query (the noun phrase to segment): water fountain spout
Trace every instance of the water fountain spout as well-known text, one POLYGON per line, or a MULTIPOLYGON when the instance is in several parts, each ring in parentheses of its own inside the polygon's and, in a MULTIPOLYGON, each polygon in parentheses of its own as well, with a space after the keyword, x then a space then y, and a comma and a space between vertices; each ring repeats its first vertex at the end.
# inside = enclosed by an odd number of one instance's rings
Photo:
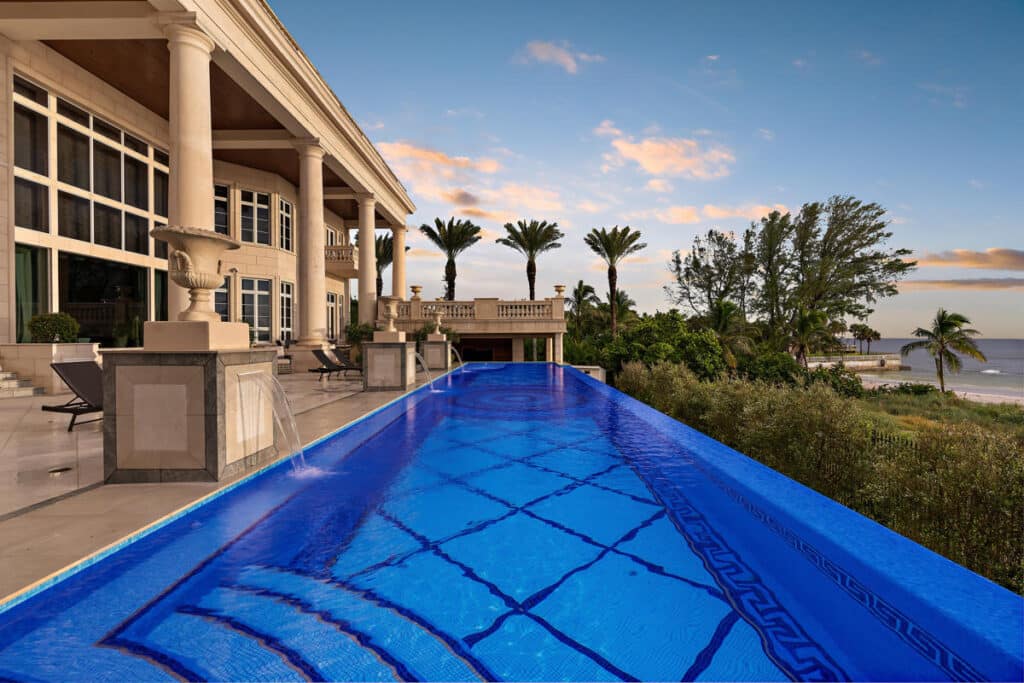
MULTIPOLYGON (((275 432, 280 434, 284 442, 284 449, 287 456, 291 456, 293 474, 297 476, 314 476, 322 472, 317 468, 310 466, 306 463, 301 439, 290 403, 283 386, 275 375, 260 371, 239 373, 239 404, 244 412, 246 407, 245 394, 246 387, 254 387, 256 392, 256 416, 260 415, 259 408, 265 395, 270 398, 275 432)), ((243 427, 249 423, 243 414, 243 427)))
POLYGON ((414 355, 427 376, 429 386, 431 393, 443 393, 441 389, 436 389, 434 385, 435 380, 428 368, 424 358, 418 351, 414 355))
POLYGON ((453 354, 454 353, 459 362, 459 372, 463 373, 467 371, 466 365, 463 359, 457 349, 453 344, 450 348, 453 354))

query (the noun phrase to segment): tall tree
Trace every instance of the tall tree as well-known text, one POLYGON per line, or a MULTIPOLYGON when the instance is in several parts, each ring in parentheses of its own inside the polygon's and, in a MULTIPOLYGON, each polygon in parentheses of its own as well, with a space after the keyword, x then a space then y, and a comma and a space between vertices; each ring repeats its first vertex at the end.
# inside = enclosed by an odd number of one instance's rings
POLYGON ((507 222, 504 226, 507 236, 496 239, 497 242, 513 249, 527 257, 526 271, 529 289, 529 300, 535 300, 536 259, 541 253, 561 247, 559 240, 565 236, 558 228, 557 223, 553 222, 531 220, 530 223, 520 219, 515 225, 507 222))
POLYGON ((674 252, 668 268, 676 280, 673 285, 666 286, 665 290, 674 303, 688 307, 699 316, 706 316, 717 301, 740 299, 739 295, 743 278, 744 261, 740 257, 740 251, 732 234, 713 229, 704 235, 695 237, 690 251, 684 255, 678 250, 674 252))
POLYGON ((378 299, 383 295, 383 271, 388 267, 392 265, 394 256, 393 251, 393 237, 390 235, 378 235, 375 239, 376 277, 376 288, 378 299))
POLYGON ((582 324, 585 317, 599 301, 594 288, 590 285, 586 284, 583 280, 579 280, 572 292, 569 301, 570 314, 573 320, 577 339, 582 339, 582 324))
POLYGON ((711 308, 707 317, 708 326, 714 333, 722 349, 724 359, 731 373, 738 365, 737 353, 750 353, 753 348, 753 342, 747 333, 747 324, 739 307, 733 302, 726 300, 718 300, 711 308))
POLYGON ((590 249, 606 262, 607 268, 611 308, 610 312, 612 336, 617 335, 617 308, 616 304, 617 282, 617 265, 624 258, 645 248, 647 244, 640 242, 641 234, 638 230, 632 230, 628 225, 621 229, 617 225, 610 230, 606 228, 594 229, 583 238, 590 249))
POLYGON ((834 341, 828 331, 826 315, 821 311, 811 310, 802 307, 797 313, 794 319, 790 335, 790 350, 800 365, 807 369, 808 365, 807 357, 810 353, 829 345, 834 341))
POLYGON ((455 299, 455 290, 457 273, 456 266, 456 257, 481 239, 481 228, 467 220, 450 218, 446 224, 442 218, 435 218, 435 225, 422 224, 419 231, 425 236, 446 255, 447 259, 445 269, 444 278, 446 285, 446 299, 450 301, 455 299))
POLYGON ((958 374, 962 366, 960 354, 982 361, 987 360, 972 337, 980 335, 979 331, 967 327, 970 323, 969 319, 959 313, 951 313, 940 307, 929 329, 917 328, 911 333, 920 339, 904 345, 901 349, 901 355, 906 356, 916 349, 924 349, 933 357, 941 391, 945 393, 945 369, 958 374))
POLYGON ((849 326, 849 330, 854 340, 858 341, 858 351, 863 354, 863 344, 867 337, 870 329, 866 324, 860 323, 855 323, 849 326))

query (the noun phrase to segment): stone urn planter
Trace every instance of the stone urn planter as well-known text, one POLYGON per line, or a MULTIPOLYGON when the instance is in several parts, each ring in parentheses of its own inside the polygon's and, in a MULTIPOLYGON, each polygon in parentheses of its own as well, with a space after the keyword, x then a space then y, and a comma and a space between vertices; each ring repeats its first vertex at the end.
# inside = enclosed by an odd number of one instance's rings
POLYGON ((180 286, 189 290, 190 305, 176 317, 180 321, 199 321, 220 322, 220 317, 213 307, 211 292, 223 284, 225 276, 220 273, 220 256, 224 251, 241 248, 238 241, 213 231, 199 228, 174 226, 158 228, 151 231, 151 237, 166 242, 174 249, 168 260, 169 278, 180 286))

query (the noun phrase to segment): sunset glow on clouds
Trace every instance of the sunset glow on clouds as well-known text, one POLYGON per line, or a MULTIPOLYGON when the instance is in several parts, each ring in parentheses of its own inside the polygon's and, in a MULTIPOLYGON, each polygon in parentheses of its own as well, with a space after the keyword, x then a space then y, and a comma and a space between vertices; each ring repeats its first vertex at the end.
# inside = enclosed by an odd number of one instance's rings
MULTIPOLYGON (((408 190, 418 209, 407 221, 414 227, 438 217, 469 218, 488 230, 483 241, 459 257, 459 296, 526 296, 522 257, 494 242, 504 222, 531 218, 557 221, 567 234, 561 250, 544 255, 538 265, 538 293, 585 278, 603 296, 606 285, 581 237, 592 227, 627 225, 641 230, 650 247, 623 268, 619 282, 645 312, 670 306, 661 290, 672 250, 689 248, 695 235, 717 228, 737 234, 771 210, 798 211, 802 204, 845 193, 886 207, 892 246, 910 248, 919 266, 902 296, 881 302, 869 322, 883 333, 926 322, 937 307, 952 301, 985 333, 1024 336, 1024 317, 1005 314, 1022 306, 1017 275, 1024 271, 1024 196, 1019 187, 1024 144, 1015 112, 1024 111, 1024 89, 1006 87, 1018 81, 1024 17, 1001 6, 970 14, 944 0, 928 5, 929 23, 912 2, 890 6, 882 26, 867 12, 848 12, 826 3, 797 23, 791 10, 742 12, 718 3, 688 4, 654 0, 639 13, 627 7, 573 0, 472 5, 385 4, 372 8, 379 19, 340 40, 330 28, 351 20, 345 4, 271 0, 274 9, 408 190), (950 42, 941 27, 958 25, 959 40, 950 42), (395 40, 405 34, 423 36, 423 41, 395 40)), ((419 232, 411 231, 407 278, 432 298, 440 293, 442 261, 419 232)))

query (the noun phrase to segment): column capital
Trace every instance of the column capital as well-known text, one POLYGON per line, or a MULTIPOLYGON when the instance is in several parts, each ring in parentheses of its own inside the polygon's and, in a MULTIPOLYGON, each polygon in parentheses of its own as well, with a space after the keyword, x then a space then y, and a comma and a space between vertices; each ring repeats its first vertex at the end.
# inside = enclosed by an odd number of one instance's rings
POLYGON ((161 13, 158 17, 158 23, 169 42, 187 45, 212 53, 216 47, 214 40, 199 27, 196 21, 196 14, 192 12, 171 12, 169 13, 161 13))
POLYGON ((325 156, 325 151, 320 142, 320 139, 316 137, 310 137, 306 138, 294 138, 290 141, 301 156, 317 157, 321 159, 325 156))
POLYGON ((371 193, 357 193, 356 198, 360 206, 360 207, 367 208, 367 207, 371 208, 375 206, 376 200, 375 196, 371 193))
POLYGON ((408 232, 409 230, 408 226, 402 225, 391 225, 390 228, 393 234, 400 234, 398 233, 404 234, 408 232))

